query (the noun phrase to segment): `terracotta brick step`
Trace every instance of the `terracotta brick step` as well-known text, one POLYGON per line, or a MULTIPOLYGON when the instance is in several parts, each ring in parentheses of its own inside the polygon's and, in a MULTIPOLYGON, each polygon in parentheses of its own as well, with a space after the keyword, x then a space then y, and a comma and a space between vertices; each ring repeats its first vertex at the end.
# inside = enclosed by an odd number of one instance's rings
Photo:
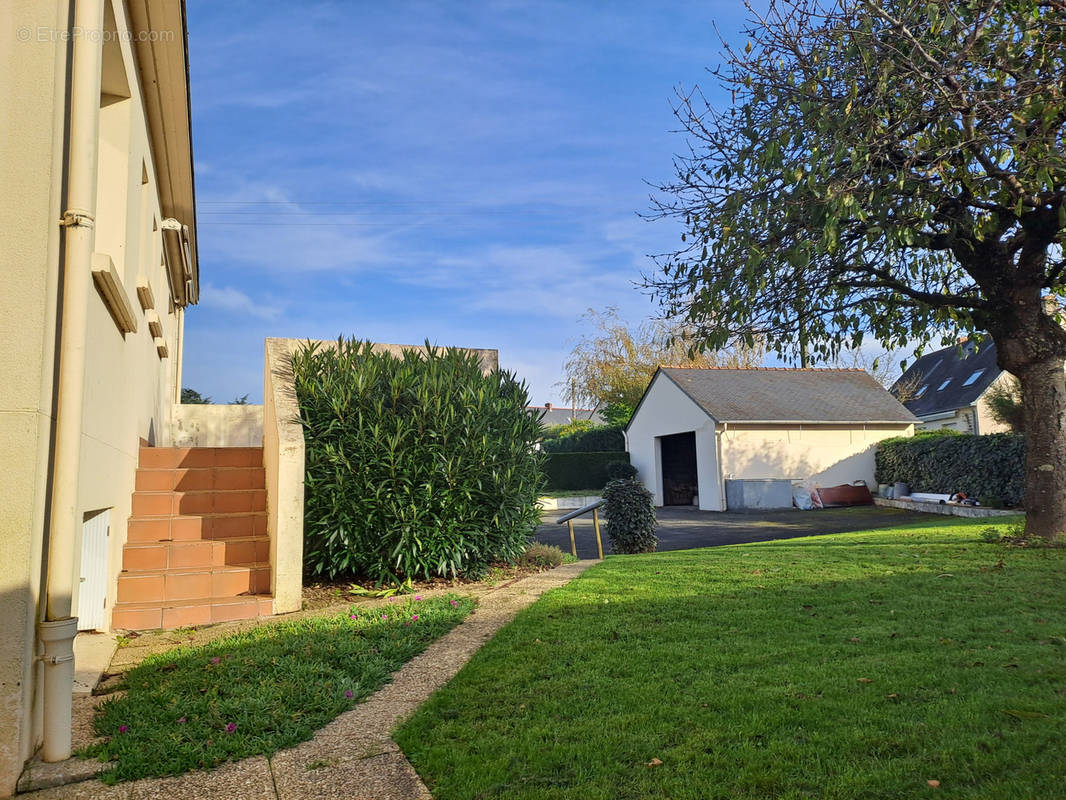
POLYGON ((267 537, 266 512, 249 512, 247 513, 184 515, 179 516, 163 515, 136 515, 129 517, 127 541, 131 543, 140 543, 174 541, 209 540, 252 537, 263 538, 267 537))
POLYGON ((238 597, 197 598, 192 600, 164 603, 120 603, 115 606, 112 617, 112 628, 130 630, 169 629, 194 626, 267 616, 273 613, 272 598, 268 593, 238 597))
POLYGON ((123 550, 123 570, 128 571, 203 568, 230 566, 245 566, 269 562, 269 538, 249 536, 218 540, 184 540, 126 543, 123 550))
POLYGON ((236 597, 240 595, 264 593, 270 591, 270 569, 268 564, 256 564, 248 566, 227 566, 196 569, 168 569, 153 571, 121 572, 118 577, 117 603, 153 603, 158 604, 207 597, 236 597))
POLYGON ((175 492, 169 491, 135 491, 132 497, 131 516, 157 516, 260 512, 266 510, 266 493, 264 489, 219 491, 215 490, 175 492))
POLYGON ((263 467, 262 447, 206 447, 184 448, 142 447, 139 452, 139 467, 146 469, 165 469, 227 467, 263 467))
POLYGON ((265 488, 265 470, 261 467, 219 467, 164 469, 150 469, 139 467, 136 473, 136 491, 155 492, 211 490, 222 491, 256 489, 261 490, 265 488))

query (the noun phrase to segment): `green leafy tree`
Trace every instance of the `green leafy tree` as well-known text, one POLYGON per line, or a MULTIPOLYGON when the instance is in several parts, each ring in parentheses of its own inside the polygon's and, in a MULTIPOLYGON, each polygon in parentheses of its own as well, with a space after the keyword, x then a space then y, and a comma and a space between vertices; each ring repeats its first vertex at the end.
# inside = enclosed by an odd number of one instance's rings
POLYGON ((186 387, 181 389, 181 404, 212 404, 212 397, 201 395, 197 390, 186 387))
POLYGON ((669 315, 681 315, 701 342, 714 348, 737 336, 759 336, 785 357, 831 361, 839 351, 873 337, 887 350, 937 338, 948 344, 960 335, 992 336, 1000 366, 1020 378, 1026 419, 1037 421, 1028 437, 1025 497, 1028 533, 1052 538, 1066 532, 1066 333, 1054 297, 1066 292, 1061 244, 1066 220, 1066 156, 1062 140, 1066 131, 1066 4, 1060 0, 842 0, 775 2, 749 26, 745 48, 724 50, 724 65, 713 72, 734 98, 731 108, 711 108, 698 90, 679 94, 678 115, 690 139, 688 154, 675 159, 676 179, 663 187, 657 213, 684 221, 683 249, 659 260, 660 271, 647 280, 669 315))

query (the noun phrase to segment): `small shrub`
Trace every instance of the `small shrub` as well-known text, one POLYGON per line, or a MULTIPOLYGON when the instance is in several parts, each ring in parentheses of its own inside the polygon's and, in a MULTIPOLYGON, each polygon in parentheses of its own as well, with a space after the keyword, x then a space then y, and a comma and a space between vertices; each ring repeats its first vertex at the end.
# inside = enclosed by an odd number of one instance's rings
POLYGON ((654 552, 658 541, 655 532, 657 522, 654 511, 652 494, 638 481, 631 479, 623 479, 610 481, 604 490, 606 524, 606 533, 615 553, 637 553, 654 552))
POLYGON ((528 568, 549 569, 562 565, 566 561, 564 552, 559 547, 538 543, 534 543, 527 548, 518 561, 519 566, 528 568))
POLYGON ((609 481, 614 480, 635 479, 638 473, 638 469, 626 461, 617 460, 607 464, 605 468, 606 475, 609 481))

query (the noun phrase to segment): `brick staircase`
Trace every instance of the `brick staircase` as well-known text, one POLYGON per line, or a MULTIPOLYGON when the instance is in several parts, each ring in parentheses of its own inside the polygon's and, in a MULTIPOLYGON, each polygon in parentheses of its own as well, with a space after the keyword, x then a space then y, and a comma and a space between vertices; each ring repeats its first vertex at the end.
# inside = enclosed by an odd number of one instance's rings
POLYGON ((266 498, 262 448, 223 447, 181 448, 141 447, 126 544, 123 553, 123 569, 118 578, 118 595, 112 618, 112 628, 135 630, 184 627, 271 615, 269 544, 266 528, 266 498))

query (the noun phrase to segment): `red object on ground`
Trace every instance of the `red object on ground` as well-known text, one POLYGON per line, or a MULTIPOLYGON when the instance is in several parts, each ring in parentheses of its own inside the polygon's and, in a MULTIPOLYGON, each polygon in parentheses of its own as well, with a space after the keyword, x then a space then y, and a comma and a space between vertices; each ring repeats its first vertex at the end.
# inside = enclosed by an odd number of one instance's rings
POLYGON ((873 505, 873 497, 866 484, 862 483, 858 485, 842 485, 831 487, 818 488, 816 491, 823 507, 839 507, 873 505))

